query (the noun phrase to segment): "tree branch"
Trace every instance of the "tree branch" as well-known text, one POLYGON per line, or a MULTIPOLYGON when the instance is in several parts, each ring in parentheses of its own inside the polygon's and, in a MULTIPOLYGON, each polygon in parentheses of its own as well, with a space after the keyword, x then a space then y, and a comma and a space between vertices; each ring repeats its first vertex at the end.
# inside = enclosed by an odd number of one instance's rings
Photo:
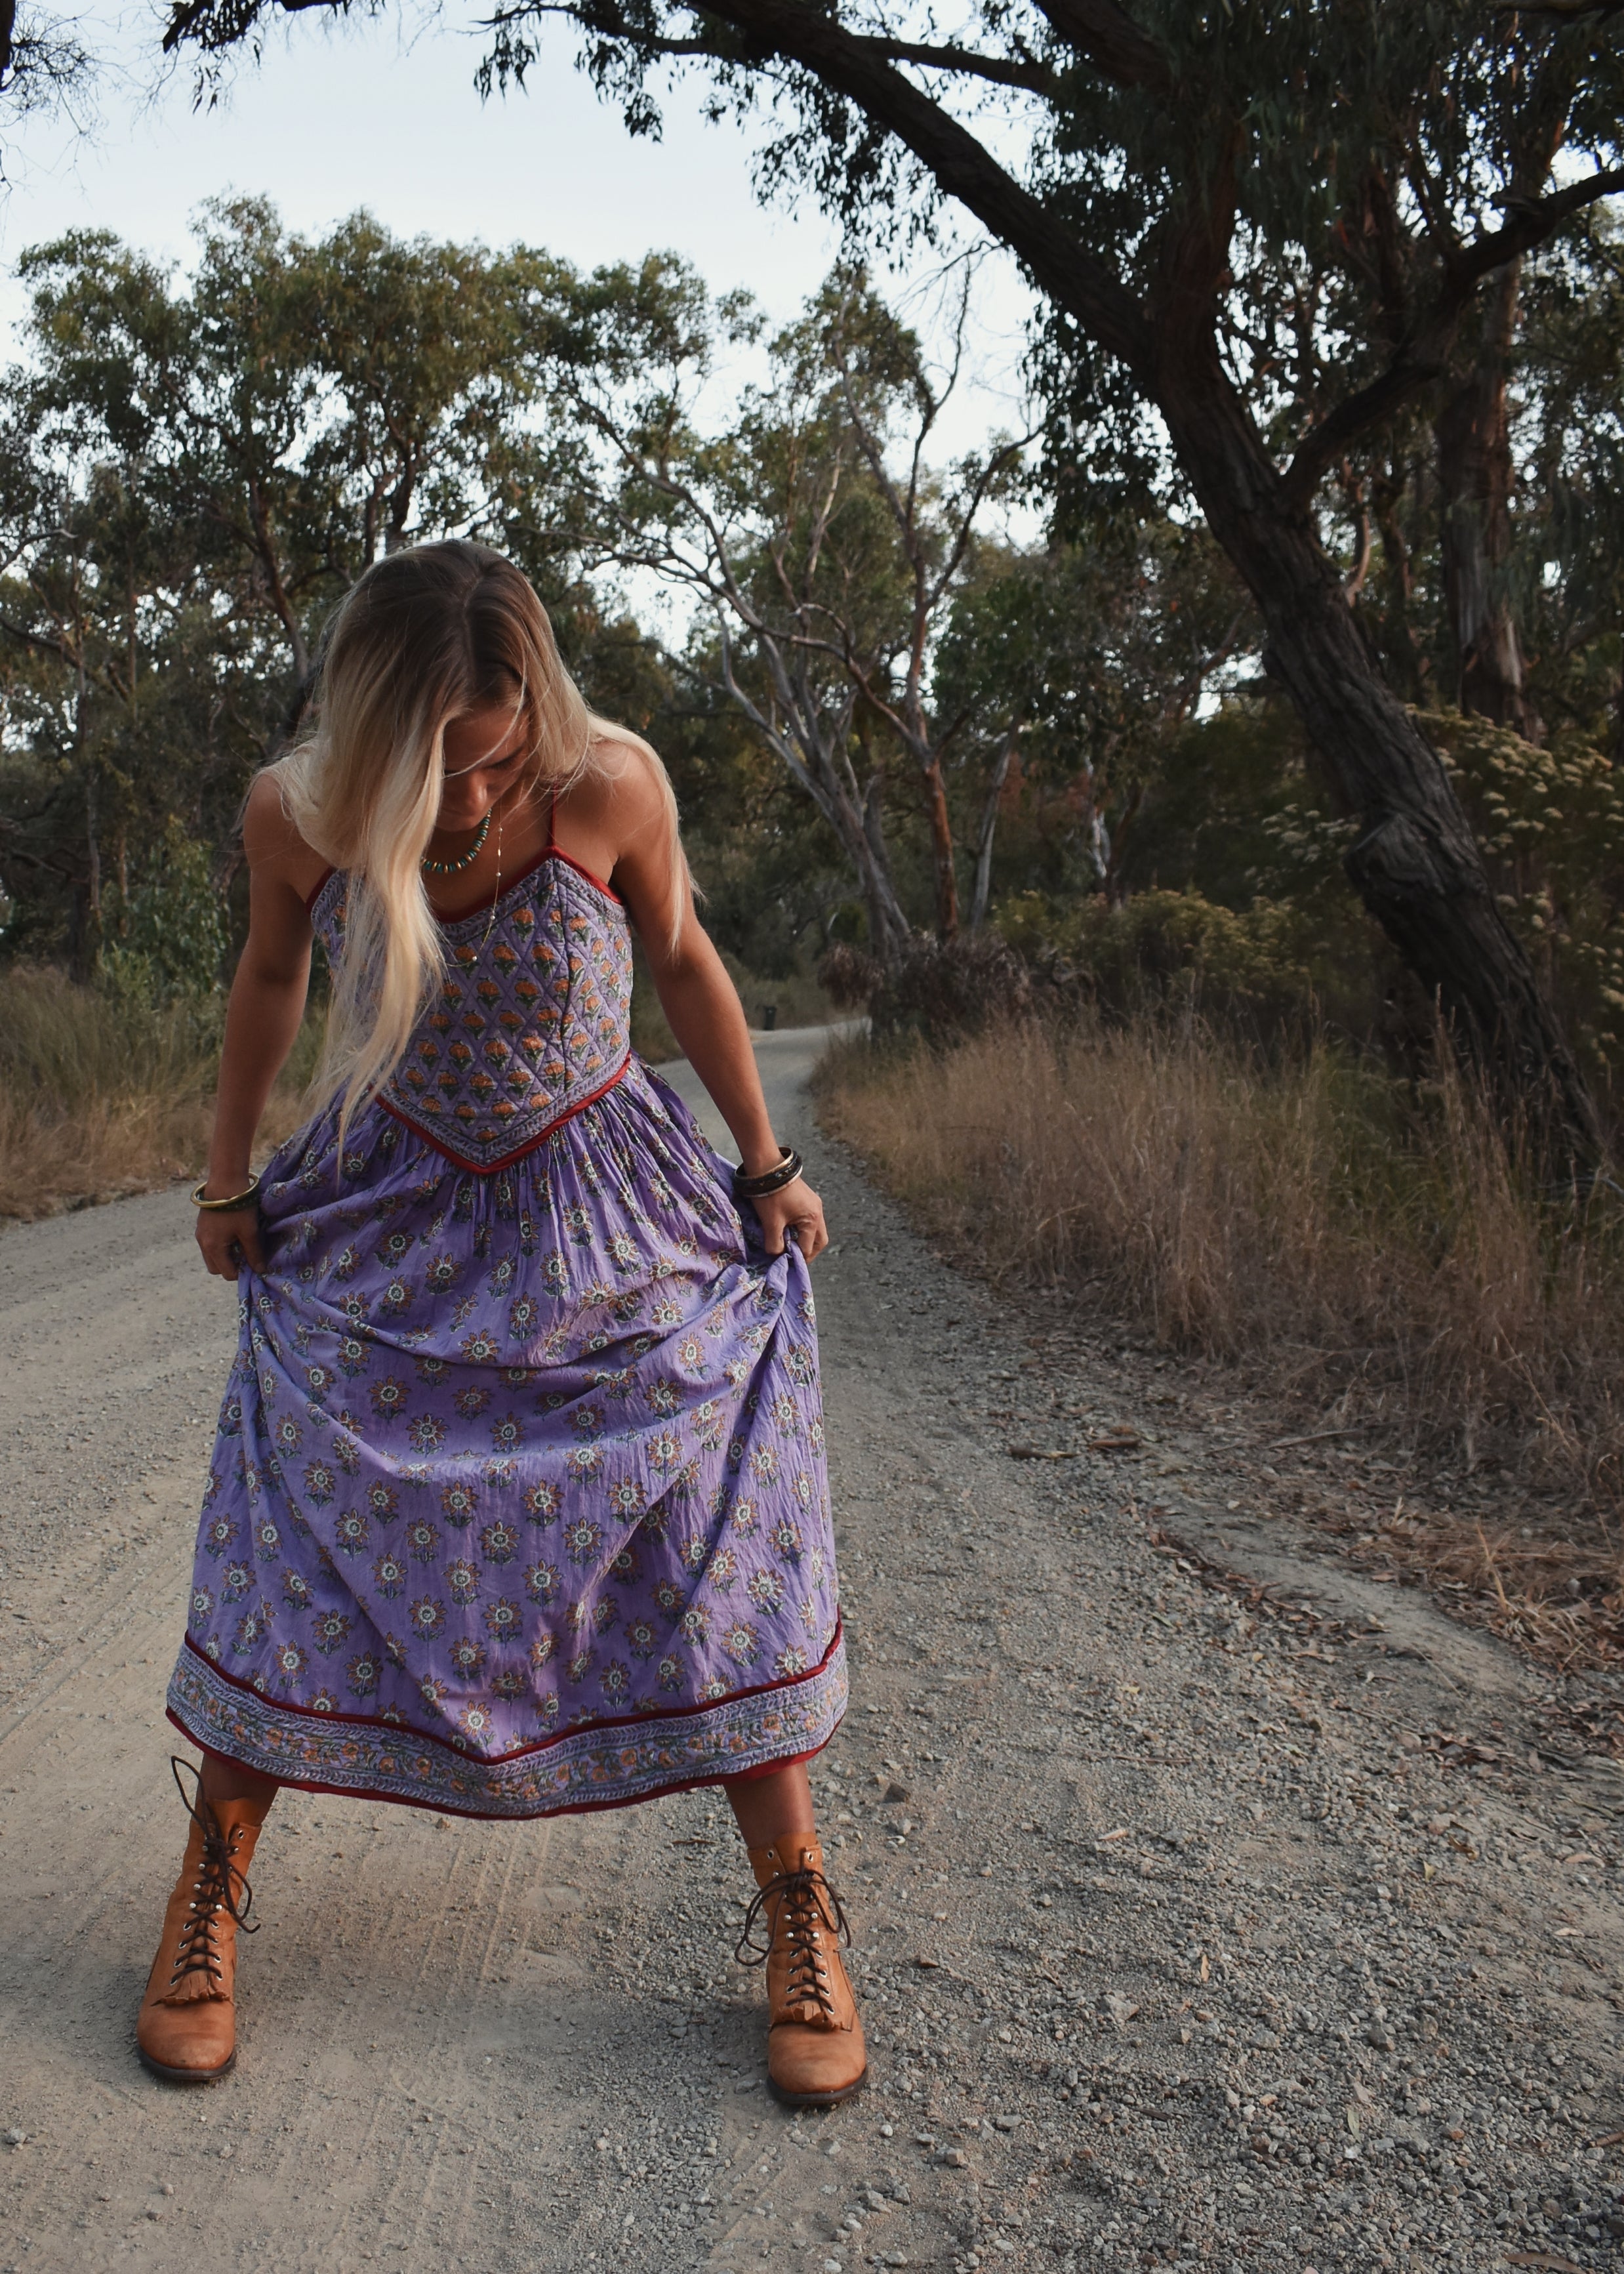
POLYGON ((861 37, 855 43, 883 61, 906 63, 1018 88, 1054 98, 1059 94, 1059 81, 1034 57, 1011 58, 992 56, 959 48, 861 37))
MULTIPOLYGON (((736 32, 753 49, 801 67, 896 136, 929 172, 944 192, 963 205, 1025 264, 1041 287, 1105 349, 1142 375, 1148 366, 1150 343, 1146 321, 1133 297, 1115 273, 1080 245, 1071 231, 1009 173, 975 136, 835 18, 799 0, 708 0, 706 14, 736 32)), ((594 37, 616 39, 643 53, 664 53, 658 39, 630 20, 613 0, 521 0, 507 12, 509 22, 529 14, 564 12, 594 37)), ((1093 21, 1094 36, 1116 52, 1107 30, 1127 56, 1127 19, 1104 0, 1071 0, 1064 13, 1093 21)), ((712 42, 699 49, 722 62, 737 62, 726 46, 712 42)), ((1133 83, 1151 84, 1142 72, 1133 83)))
POLYGON ((1443 288, 1404 337, 1384 372, 1331 410, 1303 440, 1282 478, 1289 501, 1300 508, 1307 503, 1324 472, 1367 430, 1382 421, 1441 373, 1461 316, 1482 277, 1543 244, 1570 215, 1624 188, 1624 168, 1605 169, 1542 200, 1507 196, 1500 200, 1508 217, 1502 226, 1459 248, 1447 261, 1443 288))
POLYGON ((1040 10, 1056 33, 1100 73, 1117 84, 1165 93, 1171 86, 1172 74, 1169 59, 1160 47, 1137 26, 1115 0, 1037 0, 1040 10))

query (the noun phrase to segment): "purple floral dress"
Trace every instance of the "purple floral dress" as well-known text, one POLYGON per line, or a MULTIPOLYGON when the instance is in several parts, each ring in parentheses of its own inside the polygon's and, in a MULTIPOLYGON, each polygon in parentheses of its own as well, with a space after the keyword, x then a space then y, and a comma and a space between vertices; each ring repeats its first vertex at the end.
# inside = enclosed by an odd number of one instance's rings
MULTIPOLYGON (((284 1781, 481 1816, 524 1817, 620 1803, 801 1758, 826 1743, 846 1703, 811 1291, 799 1250, 768 1260, 753 1212, 734 1205, 727 1171, 677 1098, 628 1049, 631 945, 625 910, 611 890, 553 848, 488 907, 444 925, 448 975, 382 1096, 353 1119, 340 1161, 337 1107, 327 1107, 273 1156, 261 1181, 267 1272, 242 1271, 239 1351, 224 1400, 198 1541, 189 1624, 168 1696, 170 1718, 203 1749, 284 1781)), ((346 879, 332 874, 312 900, 313 922, 332 960, 342 955, 346 879)))

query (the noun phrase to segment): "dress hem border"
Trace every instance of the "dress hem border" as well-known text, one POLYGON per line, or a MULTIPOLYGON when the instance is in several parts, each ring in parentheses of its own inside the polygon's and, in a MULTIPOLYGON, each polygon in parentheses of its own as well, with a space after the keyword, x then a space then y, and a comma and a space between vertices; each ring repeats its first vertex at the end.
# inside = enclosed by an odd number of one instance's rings
POLYGON ((207 1755, 302 1789, 424 1808, 440 1814, 513 1820, 602 1811, 786 1767, 823 1751, 844 1715, 849 1693, 843 1627, 839 1623, 822 1661, 802 1675, 658 1714, 627 1716, 567 1730, 496 1760, 482 1761, 432 1736, 371 1717, 324 1713, 268 1698, 207 1658, 186 1637, 169 1685, 166 1718, 207 1755))

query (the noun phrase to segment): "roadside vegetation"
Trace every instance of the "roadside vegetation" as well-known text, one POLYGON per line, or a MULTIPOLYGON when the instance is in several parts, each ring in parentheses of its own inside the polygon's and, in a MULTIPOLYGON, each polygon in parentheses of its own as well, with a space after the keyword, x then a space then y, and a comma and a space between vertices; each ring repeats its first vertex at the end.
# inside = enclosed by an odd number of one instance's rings
POLYGON ((1410 1480, 1350 1543, 1363 1560, 1455 1590, 1474 1615, 1566 1664, 1624 1663, 1624 1195, 1548 1191, 1442 1048, 1429 1081, 1402 1081, 1324 1034, 1271 1053, 1188 1008, 1183 1014, 1003 1020, 944 1044, 907 1035, 836 1044, 820 1071, 823 1118, 951 1255, 1043 1312, 1120 1320, 1163 1348, 1211 1361, 1278 1400, 1287 1442, 1357 1442, 1402 1456, 1410 1480), (1451 1484, 1493 1512, 1450 1516, 1451 1484))
MULTIPOLYGON (((0 971, 0 1219, 29 1220, 147 1190, 202 1173, 208 1137, 223 1004, 220 997, 177 996, 162 1001, 109 984, 85 985, 50 968, 14 967, 0 971)), ((267 1110, 263 1141, 273 1144, 297 1126, 300 1103, 320 1053, 321 1024, 319 1008, 308 1019, 267 1110)))

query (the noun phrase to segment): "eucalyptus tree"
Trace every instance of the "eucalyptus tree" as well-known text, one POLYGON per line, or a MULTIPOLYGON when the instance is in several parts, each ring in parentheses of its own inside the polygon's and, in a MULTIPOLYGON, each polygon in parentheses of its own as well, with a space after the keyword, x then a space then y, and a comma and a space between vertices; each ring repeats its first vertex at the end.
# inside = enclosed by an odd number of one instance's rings
MULTIPOLYGON (((1054 368, 1069 375, 1072 431, 1111 423, 1139 444, 1163 443, 1263 616, 1270 668, 1288 689, 1359 828, 1347 859, 1354 885, 1457 1028, 1573 1154, 1597 1150, 1596 1118, 1557 1022, 1502 915, 1445 768, 1362 639, 1320 526, 1325 487, 1351 450, 1437 387, 1496 280, 1588 206, 1623 187, 1624 26, 1610 0, 1538 0, 1524 9, 1444 0, 973 0, 956 34, 902 0, 508 0, 494 16, 486 83, 523 78, 553 17, 579 27, 584 64, 635 132, 658 132, 656 74, 668 68, 706 73, 717 104, 759 124, 763 187, 810 190, 855 230, 907 236, 949 200, 1015 254, 1043 298, 1054 368), (1285 418, 1304 343, 1334 340, 1311 420, 1285 418), (1337 288, 1315 300, 1296 287, 1323 276, 1337 288)), ((175 0, 164 44, 200 51, 206 71, 259 33, 280 0, 175 0)))
POLYGON ((982 794, 970 928, 979 928, 994 893, 994 848, 999 812, 1018 788, 1025 806, 1023 842, 1004 870, 1052 892, 1100 891, 1113 900, 1123 893, 1125 855, 1147 798, 1156 796, 1171 741, 1221 683, 1225 666, 1256 647, 1256 621, 1245 595, 1200 524, 1103 511, 1062 542, 1006 552, 957 602, 936 654, 936 701, 996 753, 982 794))
POLYGON ((1553 726, 1580 730, 1624 764, 1624 231, 1603 215, 1538 263, 1528 282, 1526 321, 1519 343, 1515 381, 1524 403, 1518 437, 1524 459, 1521 592, 1539 656, 1533 681, 1553 726))
POLYGON ((69 902, 68 927, 81 968, 97 953, 105 869, 126 870, 131 847, 155 842, 171 815, 214 847, 222 883, 235 859, 234 816, 252 770, 277 748, 308 691, 321 624, 346 587, 380 550, 410 538, 503 526, 536 382, 515 341, 546 270, 542 256, 395 240, 364 215, 313 240, 287 231, 264 202, 241 200, 205 209, 193 274, 181 280, 102 231, 76 234, 24 256, 29 359, 0 377, 0 646, 10 723, 0 842, 30 927, 29 882, 69 902))
POLYGON ((715 408, 717 350, 755 337, 759 322, 743 300, 711 301, 693 272, 667 258, 578 280, 572 321, 556 307, 541 344, 555 421, 586 438, 569 483, 553 478, 553 494, 575 493, 574 537, 587 563, 645 571, 700 602, 705 616, 693 654, 714 661, 721 686, 830 826, 861 886, 875 960, 891 966, 913 929, 895 881, 886 805, 898 794, 915 801, 929 840, 935 930, 951 939, 959 923, 959 855, 945 767, 969 719, 935 701, 934 653, 956 600, 977 572, 982 521, 1019 467, 1022 439, 998 440, 944 469, 929 456, 954 380, 954 362, 936 374, 917 338, 855 270, 841 270, 769 347, 769 377, 715 408))

